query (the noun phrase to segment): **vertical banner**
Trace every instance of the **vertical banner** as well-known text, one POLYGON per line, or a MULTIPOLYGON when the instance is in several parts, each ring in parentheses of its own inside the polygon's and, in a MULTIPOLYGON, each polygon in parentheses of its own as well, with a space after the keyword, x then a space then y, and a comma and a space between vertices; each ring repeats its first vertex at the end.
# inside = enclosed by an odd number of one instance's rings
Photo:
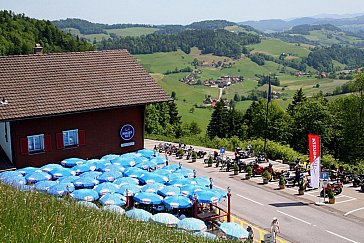
POLYGON ((319 188, 320 174, 320 159, 321 155, 320 146, 320 135, 310 134, 308 136, 309 143, 310 161, 310 176, 311 174, 310 186, 313 188, 319 188))

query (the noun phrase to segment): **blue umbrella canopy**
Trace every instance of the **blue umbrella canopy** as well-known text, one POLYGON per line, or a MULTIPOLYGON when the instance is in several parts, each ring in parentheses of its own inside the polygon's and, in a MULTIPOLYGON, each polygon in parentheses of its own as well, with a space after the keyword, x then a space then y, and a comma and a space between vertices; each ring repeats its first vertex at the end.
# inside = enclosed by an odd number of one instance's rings
POLYGON ((3 180, 7 178, 18 177, 23 177, 23 174, 18 170, 14 171, 5 171, 0 173, 0 180, 3 180))
POLYGON ((164 165, 166 162, 167 158, 161 156, 157 156, 155 157, 150 159, 150 161, 156 163, 158 165, 164 165))
POLYGON ((139 186, 131 184, 127 184, 122 186, 118 189, 118 193, 119 193, 126 196, 132 196, 136 193, 140 192, 140 190, 141 190, 139 186))
POLYGON ((26 168, 18 169, 17 172, 18 172, 25 176, 31 174, 35 172, 42 172, 42 169, 41 168, 31 167, 24 167, 26 168))
POLYGON ((111 162, 101 159, 100 160, 96 159, 90 159, 92 160, 88 160, 87 162, 92 165, 95 166, 95 170, 97 171, 101 171, 105 170, 105 167, 112 164, 111 163, 111 162))
POLYGON ((163 169, 158 169, 151 172, 151 173, 158 174, 160 175, 169 177, 169 176, 173 173, 168 170, 166 170, 162 168, 163 169))
POLYGON ((175 196, 169 196, 164 198, 163 203, 165 205, 170 208, 188 208, 192 206, 193 204, 193 202, 187 197, 179 195, 175 196))
POLYGON ((72 170, 68 168, 60 167, 62 168, 55 168, 53 169, 49 172, 48 173, 53 177, 51 178, 56 179, 66 176, 74 176, 76 173, 72 170))
POLYGON ((173 196, 180 195, 181 192, 179 187, 171 186, 167 186, 163 188, 157 192, 158 194, 163 196, 164 197, 169 196, 173 196))
POLYGON ((25 176, 25 180, 26 178, 27 182, 32 183, 36 183, 40 181, 49 180, 53 177, 49 174, 45 172, 35 172, 25 176))
POLYGON ((65 176, 60 178, 56 181, 59 183, 72 183, 80 178, 79 176, 65 176))
POLYGON ((246 230, 240 225, 236 223, 232 222, 225 222, 220 225, 220 230, 225 233, 227 237, 235 238, 240 240, 245 239, 249 236, 249 232, 246 230))
POLYGON ((147 162, 142 162, 138 164, 137 163, 135 167, 140 168, 144 170, 152 169, 157 167, 158 165, 155 163, 151 161, 145 161, 147 162))
MULTIPOLYGON (((201 191, 196 191, 195 193, 197 197, 198 202, 201 203, 215 203, 219 202, 220 198, 220 194, 217 194, 213 192, 208 189, 201 191)), ((194 195, 192 195, 191 197, 192 199, 194 195)))
POLYGON ((131 168, 128 168, 122 173, 126 176, 134 178, 139 178, 143 176, 143 175, 148 173, 148 172, 139 168, 133 167, 129 167, 131 168))
POLYGON ((48 164, 43 166, 40 168, 40 169, 45 172, 49 172, 53 170, 54 169, 64 168, 61 166, 63 165, 57 164, 48 164))
POLYGON ((144 185, 141 189, 142 192, 157 193, 157 191, 165 187, 166 186, 160 183, 151 183, 153 184, 148 184, 144 185))
POLYGON ((94 163, 86 162, 84 164, 80 164, 73 167, 72 170, 78 175, 85 172, 91 171, 95 171, 97 167, 96 167, 94 163))
POLYGON ((133 198, 136 202, 143 204, 154 205, 158 205, 162 203, 163 198, 160 196, 154 193, 142 192, 138 193, 136 193, 133 198))
POLYGON ((126 198, 120 194, 116 193, 109 193, 107 194, 102 196, 99 200, 99 202, 103 205, 111 205, 122 206, 126 204, 126 198))
POLYGON ((107 154, 109 155, 104 155, 102 158, 101 156, 101 160, 105 160, 105 161, 109 162, 114 159, 120 157, 119 155, 113 154, 107 154))
POLYGON ((208 190, 216 194, 217 195, 219 195, 219 200, 223 199, 221 198, 226 198, 227 196, 227 192, 223 190, 215 188, 214 189, 210 189, 208 190))
POLYGON ((8 176, 10 175, 6 176, 2 179, 3 182, 7 184, 18 188, 19 187, 24 187, 22 186, 26 185, 27 181, 26 181, 25 177, 21 176, 8 176))
POLYGON ((47 191, 50 187, 58 184, 58 182, 54 181, 50 181, 46 180, 48 181, 40 181, 34 184, 36 185, 34 185, 35 189, 36 189, 40 191, 47 191))
POLYGON ((82 206, 90 208, 99 209, 97 205, 91 202, 87 201, 79 201, 76 203, 82 206))
POLYGON ((63 196, 74 191, 75 189, 74 185, 71 183, 62 182, 62 183, 57 184, 50 187, 48 189, 47 193, 56 196, 63 196))
POLYGON ((71 197, 77 199, 77 200, 86 201, 94 201, 98 199, 99 197, 98 193, 94 190, 90 189, 81 189, 73 191, 70 195, 71 197))
POLYGON ((96 185, 99 184, 99 181, 91 177, 80 177, 79 179, 73 182, 74 186, 77 188, 92 188, 96 185))
POLYGON ((117 191, 118 187, 118 186, 110 182, 106 182, 95 186, 93 189, 101 196, 102 195, 104 195, 108 193, 115 193, 117 191))
POLYGON ((171 227, 177 225, 177 224, 180 220, 178 218, 171 214, 167 213, 158 213, 154 215, 152 215, 151 220, 157 223, 165 224, 166 225, 171 227))
POLYGON ((74 167, 74 166, 82 164, 86 162, 87 161, 79 158, 69 158, 61 161, 61 165, 65 167, 74 167))
POLYGON ((105 172, 99 176, 97 178, 98 181, 103 182, 112 182, 119 178, 123 177, 123 174, 119 171, 108 171, 110 172, 105 172))
POLYGON ((128 153, 120 155, 121 158, 134 159, 135 157, 139 157, 141 155, 138 155, 138 154, 134 152, 129 152, 131 153, 128 153))
POLYGON ((180 174, 187 178, 192 178, 194 175, 193 170, 181 168, 182 169, 178 169, 174 172, 172 173, 175 174, 180 174))
POLYGON ((136 164, 145 163, 143 162, 148 162, 149 160, 149 158, 142 156, 137 156, 133 158, 133 159, 136 164))
POLYGON ((185 178, 183 174, 176 173, 172 173, 168 175, 169 180, 172 181, 176 180, 183 179, 185 178))
POLYGON ((189 197, 193 196, 195 192, 205 190, 206 188, 196 185, 189 184, 191 185, 186 185, 181 187, 181 194, 184 196, 191 196, 189 197))
POLYGON ((89 171, 91 172, 86 172, 80 175, 80 178, 84 178, 87 177, 95 179, 102 174, 102 172, 96 171, 89 171))
POLYGON ((177 228, 189 231, 198 232, 207 230, 207 227, 203 221, 199 219, 193 218, 187 218, 180 220, 177 224, 177 228))
POLYGON ((105 172, 116 171, 121 172, 125 171, 125 168, 121 166, 112 164, 110 165, 108 165, 102 168, 100 168, 100 171, 105 172))
POLYGON ((195 232, 194 235, 201 237, 203 237, 210 240, 216 240, 217 238, 217 236, 211 233, 207 232, 195 232))
POLYGON ((132 184, 137 185, 139 184, 139 180, 135 178, 129 177, 124 177, 116 179, 113 183, 118 186, 120 186, 128 184, 132 184))
POLYGON ((102 210, 117 214, 122 215, 126 214, 125 213, 125 210, 119 206, 113 205, 107 205, 103 207, 102 206, 102 210))
POLYGON ((169 170, 167 171, 173 172, 180 168, 180 166, 176 164, 170 164, 168 165, 163 167, 162 169, 169 170))
POLYGON ((143 176, 139 178, 140 182, 146 184, 159 183, 164 184, 168 181, 168 177, 153 173, 146 173, 148 174, 144 174, 143 176))
POLYGON ((143 156, 148 158, 154 155, 159 155, 159 152, 154 151, 152 150, 144 149, 142 150, 138 150, 137 153, 142 155, 143 156))
POLYGON ((119 158, 116 158, 112 160, 111 159, 112 164, 124 167, 125 168, 127 168, 135 166, 136 163, 135 162, 133 159, 129 158, 117 157, 119 158))
POLYGON ((125 215, 129 218, 136 219, 136 220, 145 221, 145 222, 149 221, 152 216, 153 215, 149 212, 145 210, 141 209, 134 209, 127 211, 125 215))
POLYGON ((189 185, 190 184, 190 180, 187 178, 183 178, 185 179, 178 179, 170 181, 166 184, 171 185, 178 187, 181 187, 185 185, 189 185))
POLYGON ((190 181, 191 184, 195 184, 196 185, 208 187, 210 184, 210 180, 206 177, 201 176, 201 177, 192 178, 190 181))

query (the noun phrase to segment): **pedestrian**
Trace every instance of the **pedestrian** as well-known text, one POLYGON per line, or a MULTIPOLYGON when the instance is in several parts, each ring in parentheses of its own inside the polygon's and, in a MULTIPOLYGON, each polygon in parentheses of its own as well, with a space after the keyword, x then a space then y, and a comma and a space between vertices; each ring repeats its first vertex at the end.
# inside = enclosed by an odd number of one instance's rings
POLYGON ((293 182, 293 186, 294 188, 296 181, 298 184, 299 185, 301 175, 301 171, 300 166, 297 166, 296 169, 295 174, 295 178, 293 182))
POLYGON ((274 217, 271 224, 270 231, 271 232, 273 236, 274 242, 276 242, 277 234, 281 232, 280 231, 279 223, 276 217, 274 217))
POLYGON ((254 234, 253 230, 251 226, 248 226, 247 229, 248 233, 249 233, 246 241, 244 242, 249 243, 253 243, 254 239, 254 234))
POLYGON ((165 161, 166 159, 165 164, 167 167, 169 163, 168 157, 167 153, 165 156, 165 161))
POLYGON ((210 176, 209 180, 210 182, 209 188, 212 189, 213 187, 213 180, 210 176))

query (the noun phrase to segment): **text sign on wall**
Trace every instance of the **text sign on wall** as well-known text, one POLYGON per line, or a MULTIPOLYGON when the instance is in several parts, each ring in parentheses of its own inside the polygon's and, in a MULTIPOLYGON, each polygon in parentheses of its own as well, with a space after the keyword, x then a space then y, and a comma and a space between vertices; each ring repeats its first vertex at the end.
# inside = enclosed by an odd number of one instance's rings
POLYGON ((123 125, 120 131, 120 135, 122 139, 127 141, 132 139, 134 135, 135 131, 133 126, 129 124, 124 124, 126 125, 123 125))

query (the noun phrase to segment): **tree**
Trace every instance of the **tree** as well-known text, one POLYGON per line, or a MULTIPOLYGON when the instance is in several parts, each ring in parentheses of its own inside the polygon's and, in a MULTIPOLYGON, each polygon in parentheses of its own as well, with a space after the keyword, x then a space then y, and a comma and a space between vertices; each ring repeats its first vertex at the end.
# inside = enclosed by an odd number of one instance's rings
POLYGON ((306 100, 306 96, 305 98, 302 88, 298 89, 300 90, 297 90, 293 97, 293 99, 291 103, 291 104, 288 105, 287 112, 290 114, 292 114, 293 111, 295 106, 306 100))
POLYGON ((215 137, 216 136, 222 138, 223 138, 227 137, 228 133, 228 131, 227 110, 224 106, 224 102, 222 101, 218 101, 214 110, 211 116, 211 118, 207 128, 207 134, 211 139, 215 137))
POLYGON ((203 131, 201 129, 195 121, 192 121, 189 127, 190 133, 190 134, 195 135, 199 134, 203 131))
POLYGON ((171 96, 172 99, 175 100, 176 100, 176 92, 174 91, 172 91, 171 96))

